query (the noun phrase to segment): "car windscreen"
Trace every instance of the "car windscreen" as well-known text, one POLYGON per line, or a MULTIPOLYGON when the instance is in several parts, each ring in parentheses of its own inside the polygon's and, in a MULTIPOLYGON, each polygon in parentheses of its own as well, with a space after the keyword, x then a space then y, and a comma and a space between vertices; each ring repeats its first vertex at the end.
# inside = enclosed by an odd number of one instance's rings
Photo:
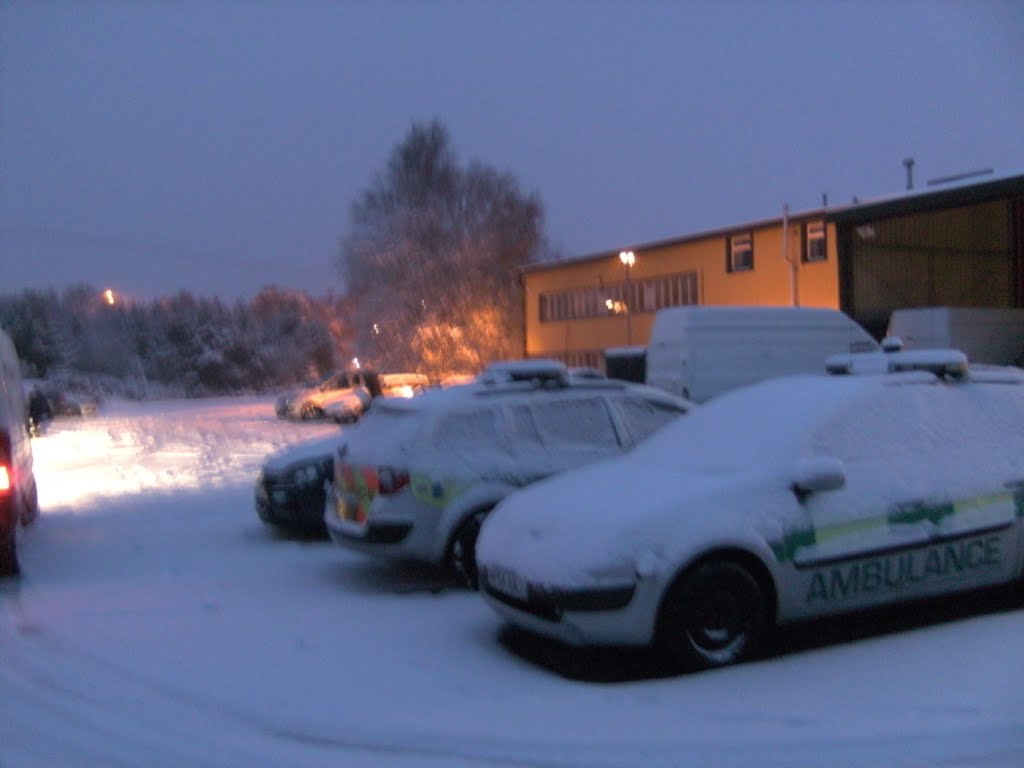
POLYGON ((866 378, 813 376, 797 376, 776 379, 719 396, 665 427, 637 446, 632 453, 637 460, 653 464, 668 464, 701 472, 739 472, 792 460, 802 454, 811 433, 837 409, 871 384, 866 378))

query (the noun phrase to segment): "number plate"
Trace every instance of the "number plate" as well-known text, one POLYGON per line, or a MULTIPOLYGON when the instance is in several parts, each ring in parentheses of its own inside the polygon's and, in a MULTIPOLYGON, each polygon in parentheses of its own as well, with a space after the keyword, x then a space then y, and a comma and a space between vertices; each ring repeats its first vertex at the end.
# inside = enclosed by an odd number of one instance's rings
POLYGON ((492 589, 508 596, 524 602, 528 601, 528 587, 524 578, 510 569, 498 566, 492 566, 487 569, 487 583, 492 589))

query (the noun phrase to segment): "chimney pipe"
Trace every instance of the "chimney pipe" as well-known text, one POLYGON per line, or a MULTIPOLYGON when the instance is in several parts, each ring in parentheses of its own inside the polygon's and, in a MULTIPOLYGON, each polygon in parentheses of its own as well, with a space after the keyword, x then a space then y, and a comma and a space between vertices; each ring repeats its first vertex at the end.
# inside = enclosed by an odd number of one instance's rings
POLYGON ((902 160, 906 170, 906 180, 907 178, 906 187, 907 191, 913 190, 913 167, 916 161, 911 156, 902 160))

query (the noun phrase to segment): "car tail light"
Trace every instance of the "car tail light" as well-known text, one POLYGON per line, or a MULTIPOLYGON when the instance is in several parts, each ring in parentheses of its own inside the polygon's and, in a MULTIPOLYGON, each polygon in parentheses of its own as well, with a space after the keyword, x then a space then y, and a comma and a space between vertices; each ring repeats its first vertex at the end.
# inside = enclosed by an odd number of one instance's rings
POLYGON ((11 448, 9 436, 5 433, 0 433, 0 494, 6 494, 11 490, 12 482, 12 471, 9 464, 11 453, 11 448))
POLYGON ((383 495, 390 495, 396 493, 409 484, 409 475, 407 472, 390 467, 384 466, 378 467, 378 475, 379 493, 383 495))

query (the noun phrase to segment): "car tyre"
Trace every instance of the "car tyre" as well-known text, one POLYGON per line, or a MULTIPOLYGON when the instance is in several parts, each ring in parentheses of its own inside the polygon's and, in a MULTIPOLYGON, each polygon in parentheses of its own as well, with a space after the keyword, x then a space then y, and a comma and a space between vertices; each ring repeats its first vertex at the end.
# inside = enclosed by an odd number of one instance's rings
POLYGON ((301 413, 301 420, 314 420, 324 418, 324 413, 323 409, 316 405, 311 403, 307 403, 302 406, 301 413))
POLYGON ((470 515, 459 527, 453 539, 449 549, 449 565, 450 569, 459 581, 470 589, 475 590, 479 588, 479 573, 476 562, 476 543, 484 520, 489 510, 480 510, 470 515))
POLYGON ((17 523, 13 522, 10 526, 0 531, 0 577, 11 577, 19 575, 20 571, 17 549, 17 523))
POLYGON ((739 563, 728 561, 711 561, 699 565, 682 576, 669 591, 662 607, 657 640, 659 655, 674 668, 691 671, 721 667, 750 659, 758 653, 765 638, 768 613, 764 594, 756 578, 739 563))

